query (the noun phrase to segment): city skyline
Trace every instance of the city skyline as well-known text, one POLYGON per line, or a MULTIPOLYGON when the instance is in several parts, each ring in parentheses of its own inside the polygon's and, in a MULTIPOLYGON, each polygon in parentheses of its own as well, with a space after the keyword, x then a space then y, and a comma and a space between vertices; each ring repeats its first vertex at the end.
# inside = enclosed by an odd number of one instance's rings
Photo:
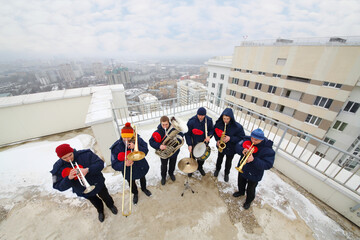
POLYGON ((50 58, 54 57, 75 58, 87 57, 104 58, 193 58, 207 58, 220 55, 232 55, 235 46, 246 40, 274 39, 280 37, 286 38, 346 36, 355 36, 360 34, 360 19, 356 16, 360 9, 360 3, 352 0, 346 1, 316 1, 312 0, 297 2, 292 2, 280 0, 269 2, 262 0, 240 3, 236 1, 141 1, 115 1, 111 0, 98 2, 92 1, 53 1, 41 0, 30 3, 22 0, 7 2, 3 1, 0 20, 0 61, 8 61, 19 59, 50 58))

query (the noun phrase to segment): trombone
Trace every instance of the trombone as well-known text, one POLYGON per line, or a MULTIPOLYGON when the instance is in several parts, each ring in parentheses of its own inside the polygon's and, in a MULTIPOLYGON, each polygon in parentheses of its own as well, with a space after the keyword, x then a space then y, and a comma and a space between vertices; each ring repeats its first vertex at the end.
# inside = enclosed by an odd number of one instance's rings
POLYGON ((132 206, 132 197, 131 193, 132 187, 132 165, 134 164, 131 164, 130 169, 130 176, 129 183, 130 187, 129 190, 130 194, 129 201, 129 209, 127 213, 124 211, 125 199, 125 190, 126 170, 126 162, 127 160, 134 161, 138 161, 144 158, 145 157, 145 153, 141 151, 139 151, 138 146, 138 141, 136 128, 134 125, 135 144, 134 151, 133 151, 127 155, 128 140, 127 142, 126 140, 125 147, 125 158, 123 176, 123 184, 122 203, 122 215, 126 217, 130 215, 131 214, 132 206))
POLYGON ((90 193, 93 189, 94 191, 95 187, 94 185, 90 185, 87 181, 85 177, 81 171, 80 171, 78 163, 76 161, 75 164, 76 168, 75 168, 73 163, 71 162, 73 161, 69 161, 72 167, 72 168, 76 170, 76 175, 79 180, 80 184, 84 187, 85 187, 85 190, 82 192, 85 194, 90 193))
POLYGON ((242 169, 247 162, 247 160, 251 154, 255 151, 255 145, 253 148, 253 143, 252 143, 248 151, 243 157, 240 161, 240 163, 239 167, 235 167, 235 169, 239 171, 241 173, 243 173, 243 170, 242 169))

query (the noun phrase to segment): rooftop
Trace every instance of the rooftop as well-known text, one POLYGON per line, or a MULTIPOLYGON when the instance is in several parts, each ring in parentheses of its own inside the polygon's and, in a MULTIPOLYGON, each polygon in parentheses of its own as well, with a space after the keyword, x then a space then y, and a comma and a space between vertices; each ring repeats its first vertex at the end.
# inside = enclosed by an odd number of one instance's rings
MULTIPOLYGON (((107 210, 105 223, 99 227, 94 210, 86 201, 76 198, 71 192, 61 193, 51 189, 51 177, 48 172, 57 158, 53 151, 54 147, 65 141, 76 144, 77 148, 91 148, 101 156, 101 145, 110 135, 105 133, 106 138, 97 140, 95 132, 88 128, 55 134, 26 143, 4 147, 0 151, 0 179, 0 233, 6 238, 15 234, 19 237, 34 239, 45 238, 53 239, 69 237, 78 238, 113 239, 120 235, 129 238, 175 239, 179 238, 198 239, 352 239, 360 238, 360 231, 358 227, 333 209, 334 202, 338 202, 349 212, 350 198, 359 201, 359 177, 354 173, 349 174, 345 170, 329 161, 314 154, 310 144, 306 144, 303 138, 295 139, 289 138, 288 133, 294 130, 281 123, 274 124, 264 122, 245 114, 236 106, 232 106, 238 122, 244 126, 247 134, 256 127, 260 126, 265 132, 267 137, 274 141, 274 148, 277 152, 274 168, 266 172, 263 179, 259 184, 257 196, 251 210, 245 211, 241 208, 244 198, 236 199, 231 195, 236 189, 237 173, 234 168, 240 156, 234 158, 228 183, 224 182, 222 171, 217 179, 212 176, 215 167, 217 152, 214 139, 209 143, 212 151, 204 166, 206 177, 196 174, 189 182, 196 193, 186 191, 184 197, 179 196, 184 189, 185 174, 176 168, 176 182, 168 180, 165 186, 160 186, 160 160, 150 145, 147 159, 151 167, 146 179, 153 196, 149 199, 140 194, 139 205, 133 206, 133 214, 127 218, 112 215, 107 210), (95 231, 77 232, 67 231, 66 222, 70 222, 72 227, 99 230, 95 231), (329 187, 330 195, 319 200, 316 194, 326 192, 329 187), (56 228, 60 224, 65 227, 65 231, 56 228), (14 225, 21 225, 21 230, 14 229, 14 225), (340 193, 345 195, 349 198, 341 198, 340 193), (119 224, 126 227, 118 228, 119 224)), ((199 106, 207 107, 209 116, 215 121, 228 103, 222 101, 217 105, 211 104, 212 100, 209 95, 206 101, 183 106, 176 105, 176 100, 160 101, 162 107, 160 111, 143 113, 133 116, 118 114, 126 107, 113 109, 118 127, 129 121, 137 125, 141 137, 147 142, 158 123, 161 115, 175 116, 184 122, 196 113, 199 106)), ((122 175, 117 173, 109 166, 104 171, 107 185, 119 209, 121 205, 122 185, 122 175)), ((183 145, 178 160, 188 157, 187 146, 183 145)), ((111 96, 100 91, 94 98, 99 99, 111 96)), ((340 150, 338 154, 347 154, 340 150)))

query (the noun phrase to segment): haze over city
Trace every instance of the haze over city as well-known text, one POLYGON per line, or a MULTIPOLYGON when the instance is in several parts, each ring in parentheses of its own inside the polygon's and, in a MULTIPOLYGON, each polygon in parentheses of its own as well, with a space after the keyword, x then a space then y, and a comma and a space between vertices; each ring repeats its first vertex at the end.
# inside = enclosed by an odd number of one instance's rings
POLYGON ((0 11, 0 61, 4 62, 19 59, 35 59, 59 57, 78 58, 84 57, 133 59, 150 58, 189 58, 196 57, 206 59, 213 56, 222 55, 232 55, 235 46, 246 40, 274 39, 280 37, 287 38, 312 37, 355 36, 360 34, 360 19, 357 15, 360 11, 360 2, 355 0, 343 1, 288 1, 284 0, 268 1, 264 0, 248 1, 144 1, 118 1, 114 0, 100 1, 73 1, 69 0, 53 1, 46 0, 28 1, 20 0, 6 1, 2 0, 0 11))

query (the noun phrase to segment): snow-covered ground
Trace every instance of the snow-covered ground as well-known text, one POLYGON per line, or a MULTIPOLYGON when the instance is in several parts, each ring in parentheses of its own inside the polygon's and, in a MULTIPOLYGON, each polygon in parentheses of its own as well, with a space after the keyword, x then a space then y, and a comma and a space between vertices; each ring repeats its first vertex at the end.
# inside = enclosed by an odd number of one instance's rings
MULTIPOLYGON (((70 190, 60 193, 52 188, 52 181, 50 171, 54 163, 58 158, 55 152, 55 147, 63 143, 69 143, 74 149, 80 149, 93 148, 95 141, 93 137, 84 133, 73 138, 62 141, 45 141, 29 143, 0 152, 0 199, 14 199, 11 201, 2 201, 6 210, 10 210, 16 203, 22 200, 21 195, 30 188, 34 191, 39 191, 52 196, 63 195, 73 204, 83 204, 70 190)), ((303 195, 294 188, 285 182, 272 171, 266 171, 263 179, 259 184, 257 190, 257 200, 262 204, 268 204, 291 220, 296 218, 295 210, 312 230, 316 239, 332 239, 339 234, 348 238, 348 233, 344 232, 338 224, 327 216, 316 206, 303 195)), ((151 168, 146 176, 149 187, 159 185, 160 179, 160 161, 154 150, 148 144, 149 152, 146 158, 151 168)), ((110 194, 114 194, 122 191, 122 183, 123 179, 121 174, 108 173, 104 173, 110 194)), ((237 185, 237 172, 234 168, 239 160, 239 156, 235 155, 233 162, 233 166, 230 173, 230 180, 221 191, 229 193, 236 191, 237 185)), ((212 174, 215 168, 217 153, 214 139, 212 139, 210 145, 212 152, 204 165, 204 169, 208 174, 212 174)), ((146 127, 138 126, 140 135, 147 143, 159 121, 151 121, 146 127)), ((189 156, 186 143, 181 149, 178 160, 189 156)), ((219 182, 223 182, 223 167, 218 178, 219 182)), ((194 178, 201 178, 200 174, 196 173, 194 178)), ((176 173, 182 173, 176 167, 176 173)))

